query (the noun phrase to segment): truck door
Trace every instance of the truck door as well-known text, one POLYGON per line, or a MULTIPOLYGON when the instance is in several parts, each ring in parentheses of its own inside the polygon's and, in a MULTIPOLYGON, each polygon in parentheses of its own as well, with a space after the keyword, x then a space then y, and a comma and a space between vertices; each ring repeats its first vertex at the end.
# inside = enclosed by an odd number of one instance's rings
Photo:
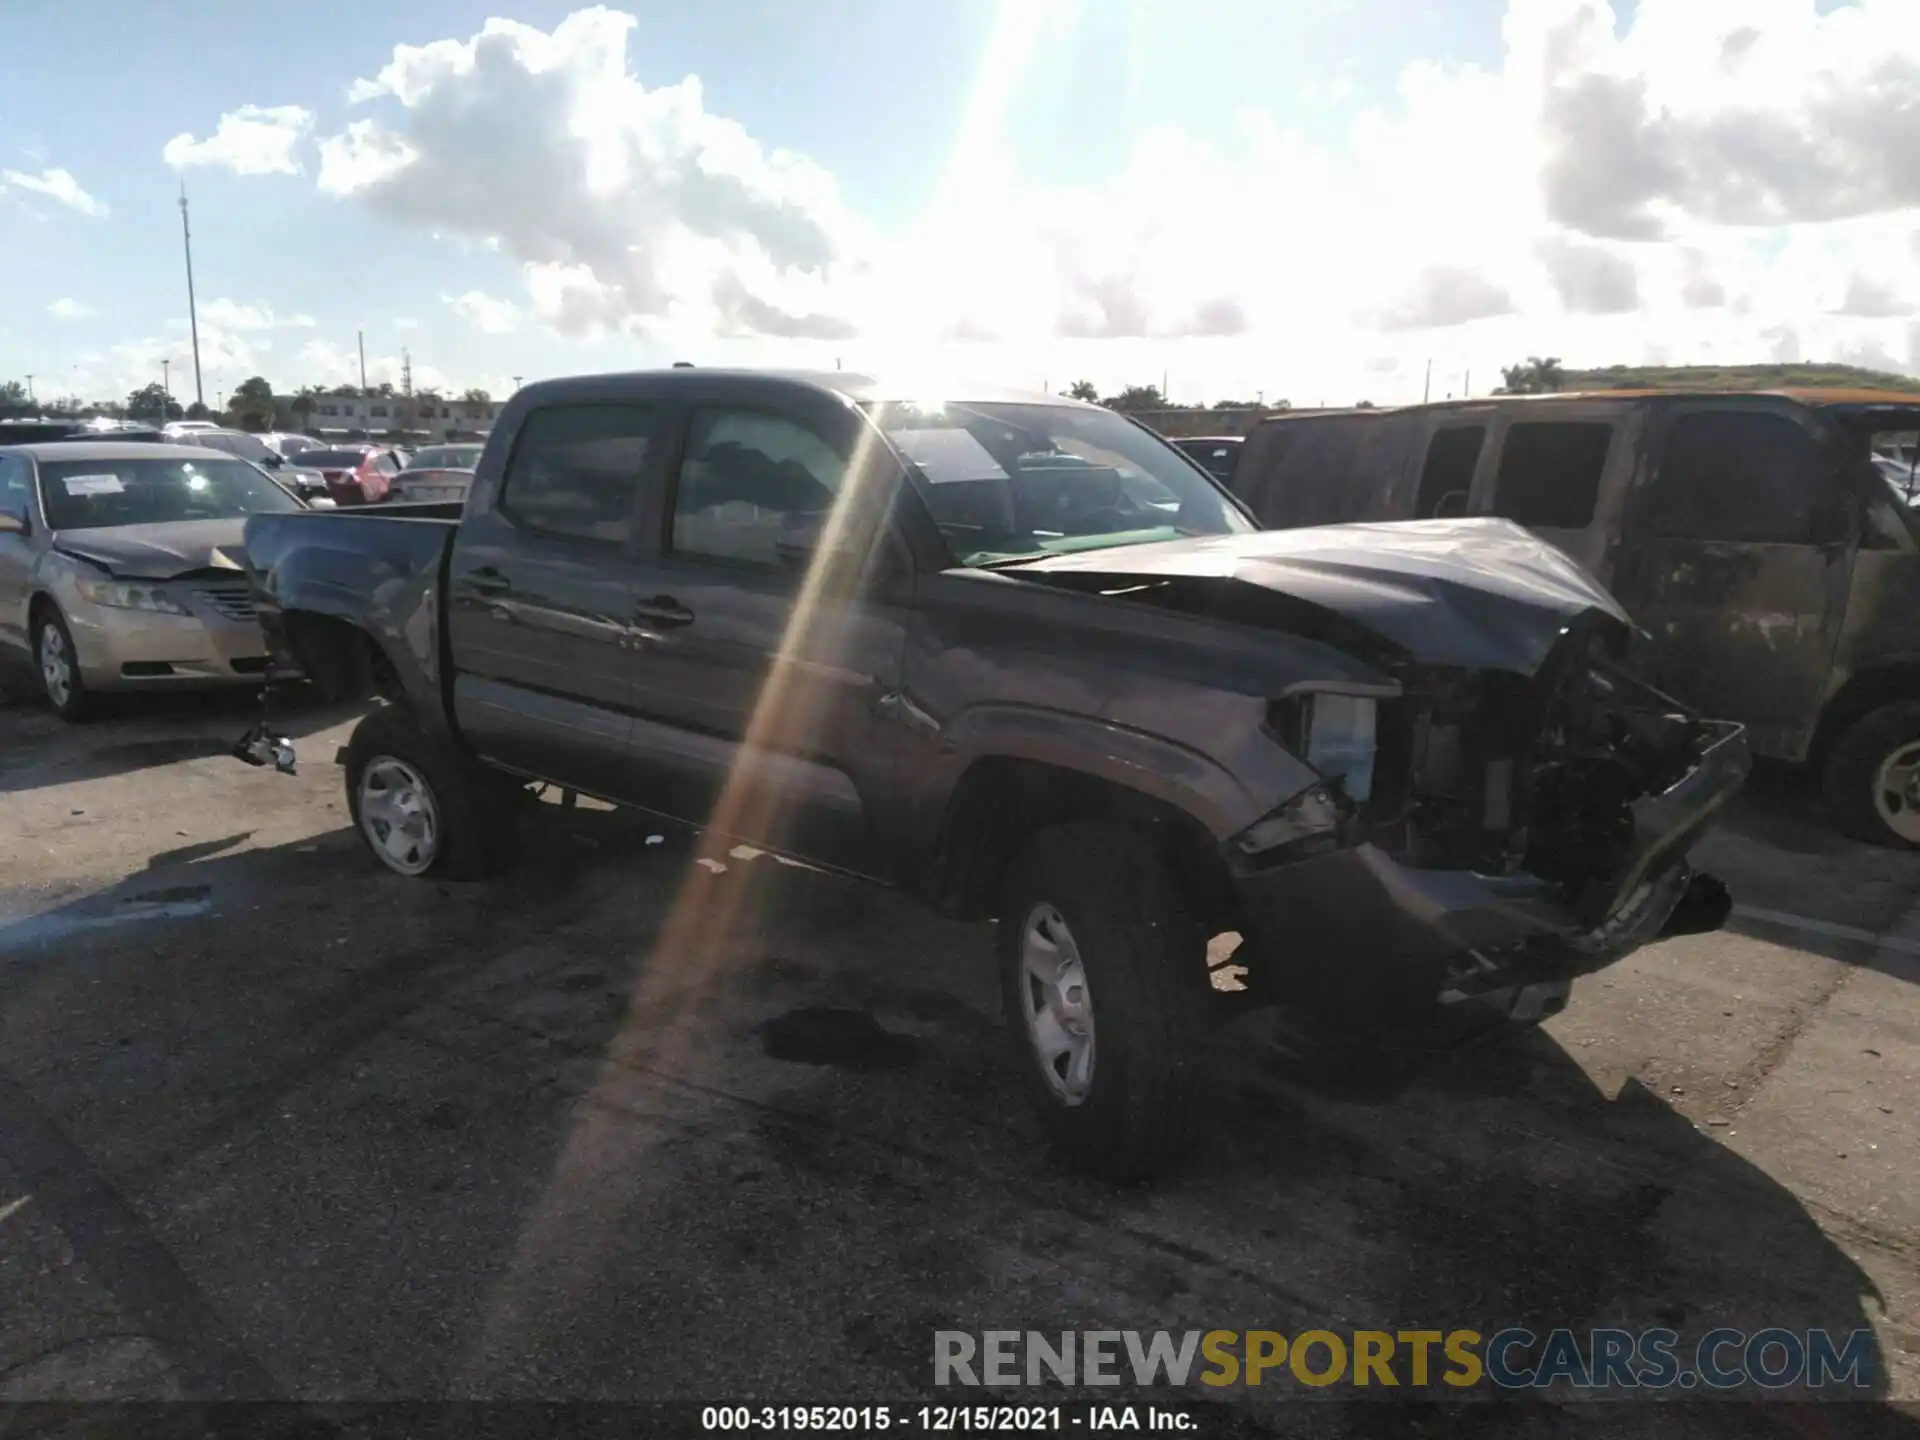
POLYGON ((1836 457, 1810 413, 1790 402, 1769 400, 1674 402, 1655 422, 1650 473, 1628 506, 1611 588, 1650 639, 1642 644, 1641 667, 1658 686, 1708 714, 1746 723, 1762 753, 1795 755, 1815 717, 1843 617, 1855 554, 1858 519, 1836 474, 1836 457))
POLYGON ((516 435, 499 486, 470 509, 457 531, 447 582, 447 621, 454 672, 453 709, 462 733, 482 757, 511 769, 599 794, 620 794, 630 723, 630 637, 636 517, 649 468, 657 468, 656 439, 662 412, 652 405, 575 403, 531 410, 516 435))
MULTIPOLYGON (((633 758, 684 818, 724 833, 885 878, 888 858, 873 849, 873 808, 887 791, 899 727, 881 721, 882 701, 898 685, 905 635, 904 607, 881 588, 809 583, 810 555, 835 501, 853 485, 856 455, 863 476, 853 508, 868 513, 867 497, 889 488, 877 472, 896 467, 881 446, 863 445, 860 420, 836 405, 763 405, 718 398, 689 407, 679 463, 659 515, 657 545, 636 587, 633 758)), ((855 518, 845 528, 856 536, 875 527, 855 518)), ((820 563, 844 576, 848 565, 820 563)))

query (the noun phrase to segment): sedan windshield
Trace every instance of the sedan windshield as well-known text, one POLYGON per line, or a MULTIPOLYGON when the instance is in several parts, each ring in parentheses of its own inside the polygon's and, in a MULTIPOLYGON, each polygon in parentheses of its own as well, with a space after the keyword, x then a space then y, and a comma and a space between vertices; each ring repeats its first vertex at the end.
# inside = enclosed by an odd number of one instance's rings
POLYGON ((1255 527, 1204 474, 1163 441, 1111 411, 1076 406, 950 402, 876 405, 869 411, 900 456, 961 565, 1018 562, 1051 554, 1198 536, 1248 532, 1255 527))
POLYGON ((414 453, 408 463, 407 469, 474 469, 482 449, 480 445, 454 445, 426 448, 414 453))
POLYGON ((170 460, 139 458, 42 462, 39 469, 43 509, 51 530, 85 529, 237 517, 252 514, 302 510, 301 504, 260 470, 239 460, 170 460))

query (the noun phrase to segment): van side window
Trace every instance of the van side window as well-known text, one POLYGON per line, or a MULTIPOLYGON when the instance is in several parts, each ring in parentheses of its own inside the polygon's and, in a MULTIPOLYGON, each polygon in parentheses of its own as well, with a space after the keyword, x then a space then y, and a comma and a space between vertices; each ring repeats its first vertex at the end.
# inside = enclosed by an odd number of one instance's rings
POLYGON ((1415 517, 1420 519, 1463 515, 1467 513, 1469 494, 1485 436, 1484 426, 1442 428, 1430 441, 1417 492, 1415 517))
POLYGON ((1496 480, 1493 513, 1531 527, 1581 530, 1592 522, 1613 431, 1612 425, 1601 422, 1536 422, 1511 425, 1506 434, 1496 480))
POLYGON ((1656 533, 1667 536, 1751 543, 1807 543, 1812 531, 1819 446, 1805 429, 1782 415, 1730 410, 1682 414, 1669 428, 1653 493, 1649 524, 1656 533))
POLYGON ((607 544, 622 544, 628 536, 643 468, 657 423, 652 407, 629 405, 559 405, 536 410, 528 416, 514 444, 499 503, 501 512, 537 531, 607 544))

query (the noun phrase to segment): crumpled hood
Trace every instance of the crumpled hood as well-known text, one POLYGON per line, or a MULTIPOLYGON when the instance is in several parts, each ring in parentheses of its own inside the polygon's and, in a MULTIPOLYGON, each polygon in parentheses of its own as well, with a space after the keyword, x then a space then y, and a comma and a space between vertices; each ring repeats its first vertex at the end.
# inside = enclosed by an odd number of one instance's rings
POLYGON ((102 567, 118 579, 167 579, 192 572, 213 569, 244 574, 246 556, 243 541, 245 517, 112 527, 63 530, 53 535, 53 549, 102 567))
POLYGON ((1157 576, 1212 579, 1270 590, 1320 607, 1365 627, 1424 664, 1501 669, 1532 675, 1543 663, 1568 624, 1591 609, 1632 626, 1617 602, 1566 554, 1510 520, 1475 518, 1327 526, 1179 540, 1057 556, 1010 569, 1008 575, 1045 582, 1050 575, 1138 580, 1157 576))

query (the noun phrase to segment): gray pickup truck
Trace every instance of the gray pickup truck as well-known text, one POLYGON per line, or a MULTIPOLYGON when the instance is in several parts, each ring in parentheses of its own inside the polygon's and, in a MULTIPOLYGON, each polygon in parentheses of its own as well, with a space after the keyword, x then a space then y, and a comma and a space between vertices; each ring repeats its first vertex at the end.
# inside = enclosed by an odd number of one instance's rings
POLYGON ((1624 662, 1632 627, 1615 602, 1564 555, 1506 520, 1449 520, 1266 533, 1200 468, 1145 428, 1101 407, 1008 392, 913 398, 857 376, 682 370, 543 382, 518 391, 492 431, 463 508, 254 517, 245 538, 258 609, 277 666, 335 694, 380 693, 343 753, 352 819, 375 858, 399 875, 479 876, 508 862, 529 781, 548 782, 909 889, 944 915, 995 920, 1005 1009, 1021 1072, 1052 1137, 1083 1165, 1119 1177, 1153 1171, 1194 1131, 1207 1021, 1223 1008, 1208 971, 1209 939, 1236 932, 1250 992, 1340 1034, 1410 1034, 1457 1006, 1524 1023, 1559 1007, 1571 981, 1662 935, 1717 927, 1730 905, 1723 886, 1689 868, 1687 850, 1742 782, 1749 760, 1741 727, 1701 718, 1637 680, 1624 662))

